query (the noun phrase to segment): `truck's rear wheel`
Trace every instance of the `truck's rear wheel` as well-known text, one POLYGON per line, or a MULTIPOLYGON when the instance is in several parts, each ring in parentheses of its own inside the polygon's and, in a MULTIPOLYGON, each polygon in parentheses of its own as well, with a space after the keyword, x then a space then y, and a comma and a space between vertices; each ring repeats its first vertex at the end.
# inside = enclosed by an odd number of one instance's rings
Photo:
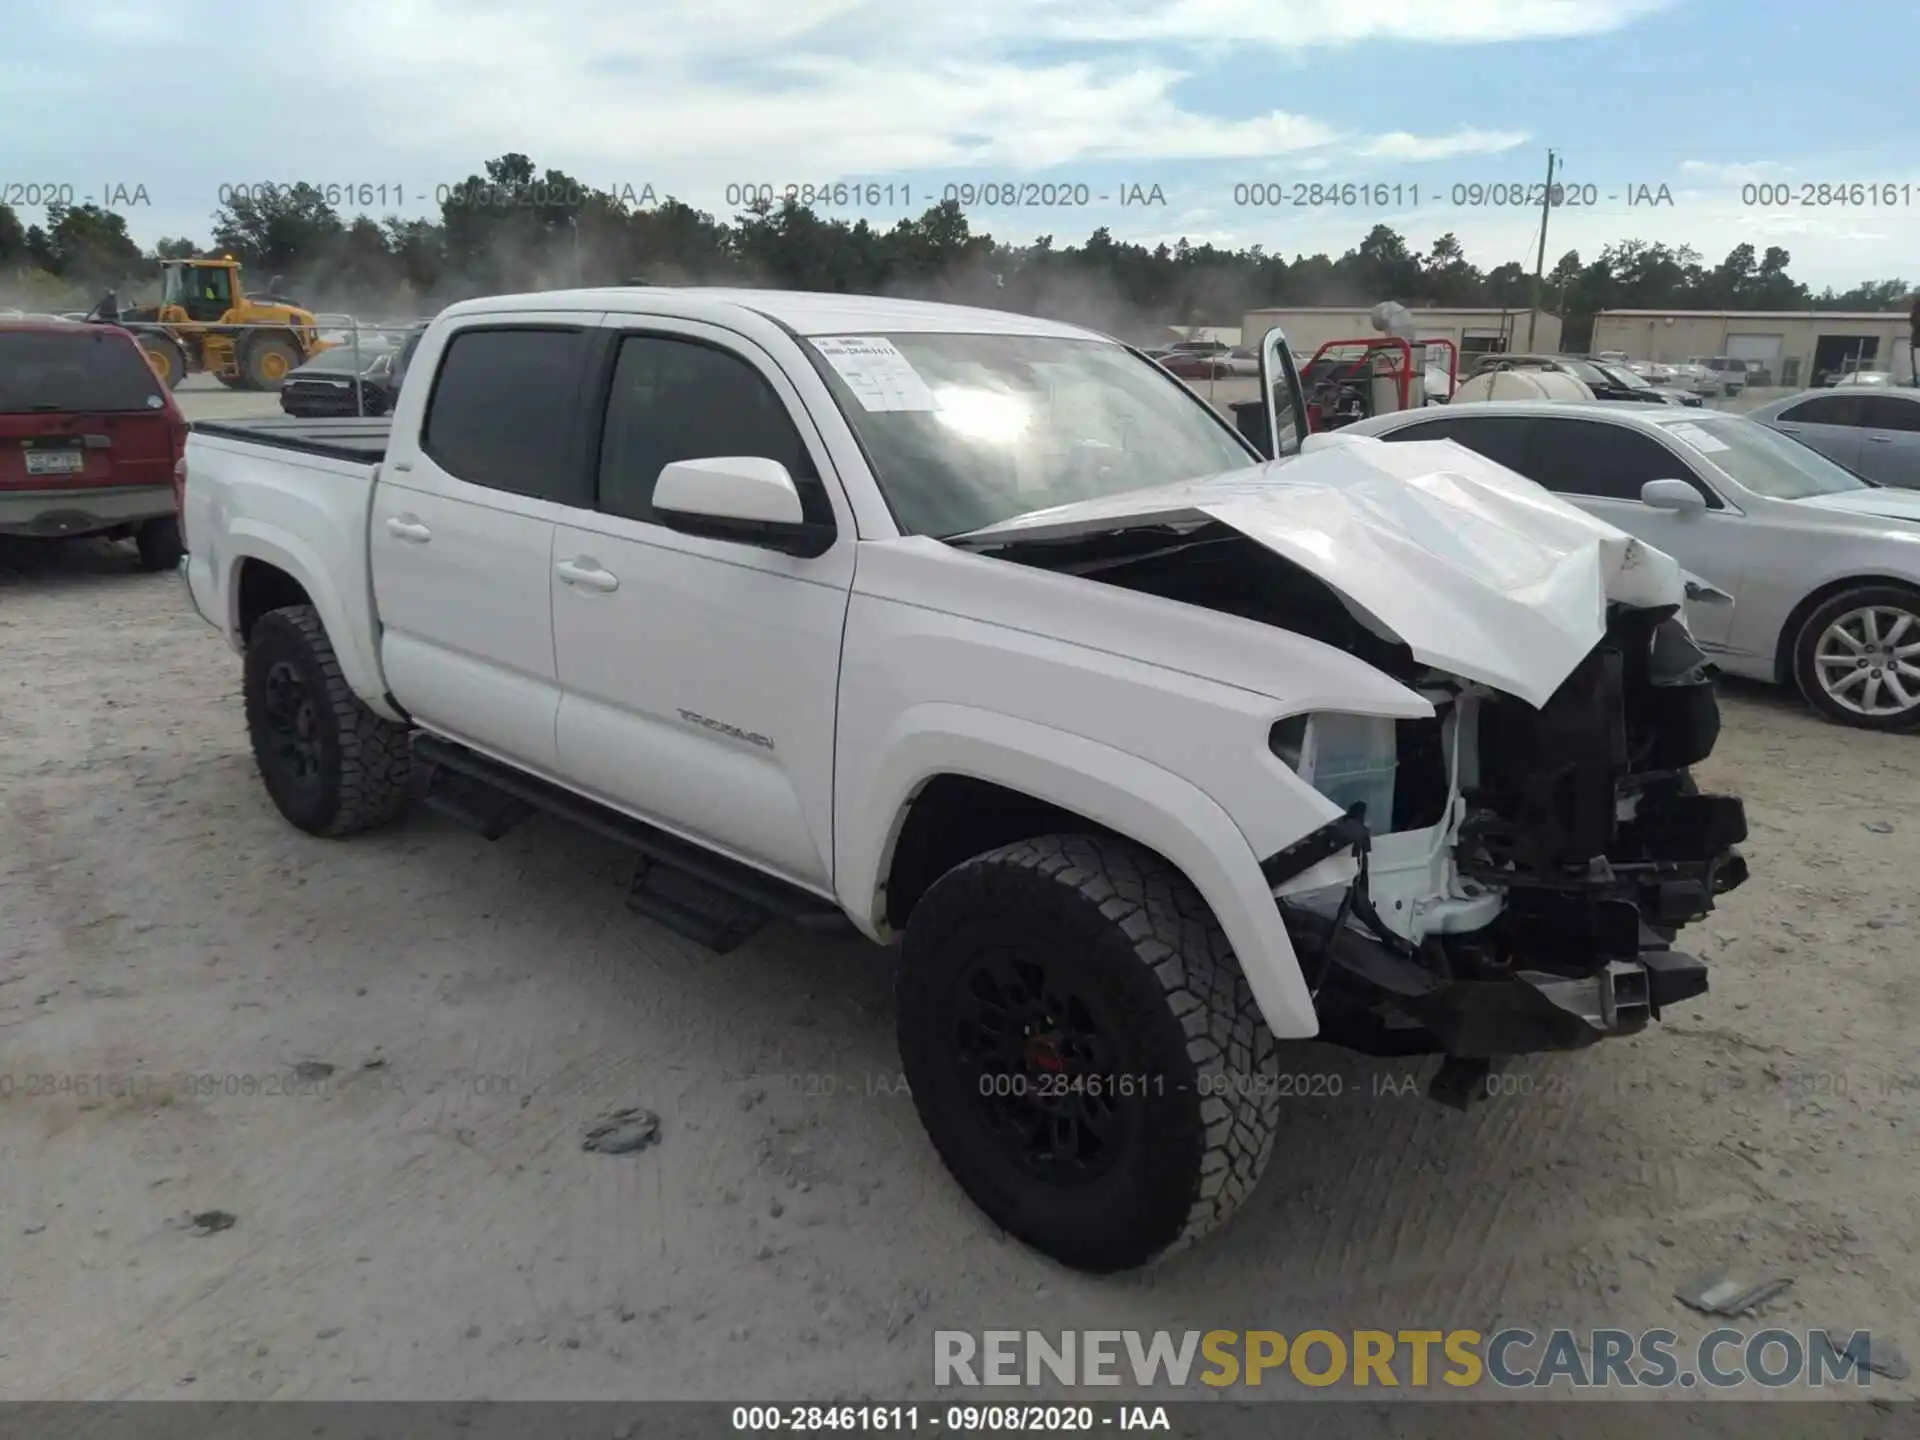
POLYGON ((916 1107, 945 1164, 975 1203, 1009 1233, 1067 1265, 1101 1274, 1131 1268, 1184 1246, 1221 1224, 1252 1191, 1271 1151, 1279 1103, 1276 1047, 1220 927, 1193 886, 1160 859, 1125 843, 1086 835, 1054 835, 1010 845, 965 862, 942 877, 916 905, 908 926, 898 976, 899 1045, 916 1107))
POLYGON ((351 692, 315 608, 303 605, 272 610, 257 620, 247 642, 244 683, 247 722, 256 763, 269 795, 286 820, 310 834, 335 838, 391 821, 405 808, 410 794, 411 756, 409 730, 374 714, 351 692))

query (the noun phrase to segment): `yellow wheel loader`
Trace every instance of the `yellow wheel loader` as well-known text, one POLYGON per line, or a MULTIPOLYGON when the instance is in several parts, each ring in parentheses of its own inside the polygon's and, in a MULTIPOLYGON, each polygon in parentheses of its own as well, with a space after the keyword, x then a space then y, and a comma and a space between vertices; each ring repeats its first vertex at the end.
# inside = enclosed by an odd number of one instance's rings
POLYGON ((315 314, 272 295, 260 300, 243 292, 240 263, 229 256, 215 259, 179 259, 162 261, 163 285, 159 306, 118 312, 118 322, 136 334, 157 377, 171 389, 188 373, 208 372, 233 389, 264 390, 276 388, 287 373, 330 346, 319 338, 315 314))

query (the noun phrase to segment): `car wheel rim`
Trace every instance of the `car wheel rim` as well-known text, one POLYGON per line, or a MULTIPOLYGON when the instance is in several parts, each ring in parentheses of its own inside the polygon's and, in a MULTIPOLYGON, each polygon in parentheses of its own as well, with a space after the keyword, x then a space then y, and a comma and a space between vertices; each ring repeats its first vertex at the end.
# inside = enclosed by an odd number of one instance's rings
POLYGON ((291 664, 277 661, 269 670, 265 682, 264 716, 269 742, 268 748, 282 774, 299 785, 310 786, 319 782, 321 771, 321 750, 317 715, 305 683, 291 664))
POLYGON ((1920 705, 1920 622, 1912 612, 1897 607, 1871 606, 1850 611, 1836 618, 1821 634, 1814 657, 1817 679, 1823 693, 1841 708, 1853 714, 1876 719, 1901 715, 1920 705))
POLYGON ((1108 1172, 1119 1158, 1125 1125, 1123 1107, 1132 1095, 1123 1092, 1113 1043, 1093 1008, 1063 980, 1055 966, 1027 951, 995 950, 977 957, 960 978, 953 1013, 953 1058, 976 1113, 1007 1155, 1029 1176, 1057 1186, 1090 1183, 1108 1172))

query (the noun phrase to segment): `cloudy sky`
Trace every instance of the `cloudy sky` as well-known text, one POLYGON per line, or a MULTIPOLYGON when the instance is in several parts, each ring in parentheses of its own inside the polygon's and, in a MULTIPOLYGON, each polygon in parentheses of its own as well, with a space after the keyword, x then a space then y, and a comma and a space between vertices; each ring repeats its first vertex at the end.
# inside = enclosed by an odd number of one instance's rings
POLYGON ((437 190, 510 149, 619 194, 672 194, 727 218, 742 185, 869 184, 876 221, 920 211, 955 186, 1018 186, 1022 205, 972 206, 974 228, 1016 241, 1051 232, 1064 245, 1105 224, 1120 238, 1264 245, 1285 254, 1343 251, 1383 220, 1420 248, 1452 230, 1480 266, 1532 258, 1538 213, 1500 203, 1543 179, 1549 147, 1560 153, 1570 204, 1552 216, 1547 259, 1628 237, 1691 244, 1715 261, 1740 240, 1789 247, 1795 275, 1816 285, 1920 274, 1920 147, 1909 137, 1920 12, 1909 0, 1390 0, 676 0, 342 0, 296 5, 183 0, 0 0, 0 199, 35 221, 34 186, 61 187, 77 201, 115 199, 142 243, 180 233, 204 240, 223 185, 253 182, 372 186, 373 212, 431 213, 437 190), (1893 185, 1890 205, 1800 204, 1799 186, 1893 185), (1313 185, 1333 186, 1334 202, 1314 204, 1313 185))

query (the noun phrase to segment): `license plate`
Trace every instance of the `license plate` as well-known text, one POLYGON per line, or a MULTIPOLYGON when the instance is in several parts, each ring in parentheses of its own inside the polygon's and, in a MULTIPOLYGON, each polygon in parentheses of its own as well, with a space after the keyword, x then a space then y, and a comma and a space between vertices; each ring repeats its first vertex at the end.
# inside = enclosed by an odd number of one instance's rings
POLYGON ((83 472, 85 467, 84 453, 78 450, 28 450, 26 454, 26 470, 29 475, 79 474, 83 472))

